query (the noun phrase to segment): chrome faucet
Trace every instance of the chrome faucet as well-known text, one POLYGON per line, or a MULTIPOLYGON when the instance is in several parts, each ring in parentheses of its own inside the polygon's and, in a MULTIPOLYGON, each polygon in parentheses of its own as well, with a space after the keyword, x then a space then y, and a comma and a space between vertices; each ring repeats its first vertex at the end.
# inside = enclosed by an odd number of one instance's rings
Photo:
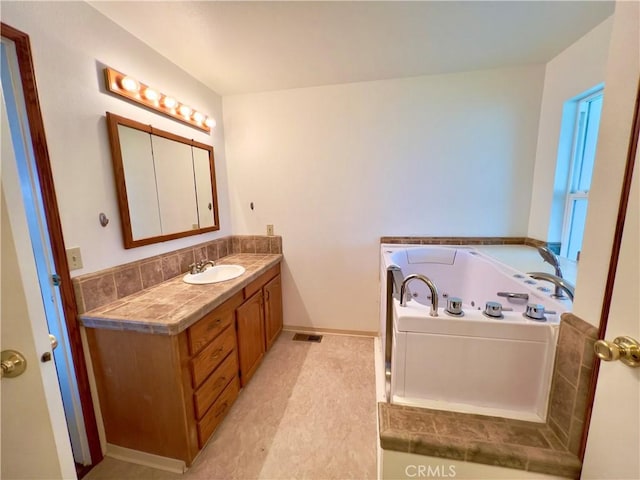
POLYGON ((574 298, 575 286, 570 283, 564 279, 558 276, 549 273, 543 272, 531 272, 527 274, 534 279, 548 281, 552 283, 556 286, 556 292, 560 292, 560 297, 557 293, 552 296, 558 298, 562 298, 565 296, 561 294, 561 290, 564 290, 567 294, 570 300, 573 301, 574 298))
MULTIPOLYGON (((555 271, 555 276, 563 280, 563 275, 558 257, 546 246, 538 246, 538 252, 545 262, 549 264, 554 267, 555 271)), ((560 287, 556 284, 554 295, 554 297, 559 298, 563 298, 564 296, 560 287)))
POLYGON ((425 283, 429 289, 431 293, 431 305, 430 316, 434 317, 438 316, 438 294, 437 289, 434 283, 427 277, 423 275, 419 274, 411 274, 406 277, 403 281, 401 285, 400 294, 400 306, 405 307, 406 305, 406 301, 407 285, 410 281, 414 279, 418 279, 425 283))
POLYGON ((191 275, 197 274, 203 272, 206 268, 208 266, 215 266, 215 262, 211 260, 205 259, 195 263, 189 265, 191 275))

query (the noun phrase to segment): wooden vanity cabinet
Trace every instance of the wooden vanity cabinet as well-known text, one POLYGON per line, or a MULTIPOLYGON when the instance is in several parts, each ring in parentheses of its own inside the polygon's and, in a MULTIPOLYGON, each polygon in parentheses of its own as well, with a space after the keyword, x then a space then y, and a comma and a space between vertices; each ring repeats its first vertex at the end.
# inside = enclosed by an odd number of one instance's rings
POLYGON ((246 385, 282 328, 282 300, 280 267, 278 263, 214 310, 177 335, 142 333, 135 331, 87 328, 86 333, 106 436, 107 443, 118 446, 184 461, 188 467, 214 432, 233 404, 242 386, 246 385))
POLYGON ((282 293, 280 269, 279 264, 270 269, 244 288, 245 301, 237 310, 237 322, 238 350, 240 362, 240 379, 243 387, 247 384, 255 372, 266 352, 271 346, 282 329, 283 321, 282 310, 282 293))
POLYGON ((160 335, 118 330, 86 328, 87 336, 105 430, 107 443, 118 446, 184 461, 188 467, 229 410, 240 390, 235 321, 235 312, 245 299, 240 291, 186 330, 176 335, 160 335))

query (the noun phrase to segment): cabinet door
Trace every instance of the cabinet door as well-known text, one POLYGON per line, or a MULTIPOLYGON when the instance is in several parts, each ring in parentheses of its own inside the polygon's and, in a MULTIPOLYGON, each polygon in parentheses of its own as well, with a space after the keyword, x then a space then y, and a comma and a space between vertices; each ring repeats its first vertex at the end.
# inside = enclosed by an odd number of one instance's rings
POLYGON ((269 349, 282 329, 283 325, 282 287, 280 274, 265 285, 264 289, 265 301, 265 332, 266 348, 269 349))
POLYGON ((261 289, 251 297, 237 309, 237 323, 238 345, 242 386, 246 385, 258 366, 265 352, 264 339, 264 329, 263 296, 261 289))

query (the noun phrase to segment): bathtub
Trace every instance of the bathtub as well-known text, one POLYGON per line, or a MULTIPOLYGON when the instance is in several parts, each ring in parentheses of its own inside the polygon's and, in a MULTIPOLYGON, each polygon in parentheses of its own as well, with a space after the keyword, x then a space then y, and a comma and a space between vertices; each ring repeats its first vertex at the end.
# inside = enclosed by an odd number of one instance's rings
POLYGON ((552 298, 553 286, 546 282, 539 282, 473 248, 464 247, 383 245, 381 249, 381 318, 382 346, 386 343, 387 330, 391 333, 390 362, 387 366, 388 385, 387 400, 395 403, 541 422, 545 422, 560 315, 571 305, 552 298), (387 326, 387 306, 386 297, 387 271, 390 266, 400 267, 402 278, 415 273, 427 275, 438 288, 439 306, 437 318, 430 315, 431 302, 428 287, 415 279, 408 284, 411 298, 403 308, 397 295, 389 306, 393 321, 387 326), (532 320, 523 316, 527 303, 543 304, 547 313, 544 320, 532 320), (487 301, 500 302, 504 309, 502 318, 491 318, 482 314, 487 301), (453 316, 444 311, 450 297, 462 298, 463 316, 453 316), (527 293, 529 300, 497 296, 498 292, 527 293))

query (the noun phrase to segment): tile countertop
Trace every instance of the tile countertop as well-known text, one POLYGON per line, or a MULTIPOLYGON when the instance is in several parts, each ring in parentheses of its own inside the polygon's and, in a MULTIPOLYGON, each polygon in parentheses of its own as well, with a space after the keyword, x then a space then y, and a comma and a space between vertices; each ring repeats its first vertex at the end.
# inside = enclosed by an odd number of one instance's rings
POLYGON ((244 266, 247 271, 237 278, 219 283, 200 285, 187 284, 183 280, 183 274, 152 287, 79 315, 79 319, 85 327, 124 330, 165 335, 175 335, 186 329, 232 296, 270 268, 282 261, 283 254, 243 254, 230 255, 220 259, 216 264, 234 264, 244 266))

